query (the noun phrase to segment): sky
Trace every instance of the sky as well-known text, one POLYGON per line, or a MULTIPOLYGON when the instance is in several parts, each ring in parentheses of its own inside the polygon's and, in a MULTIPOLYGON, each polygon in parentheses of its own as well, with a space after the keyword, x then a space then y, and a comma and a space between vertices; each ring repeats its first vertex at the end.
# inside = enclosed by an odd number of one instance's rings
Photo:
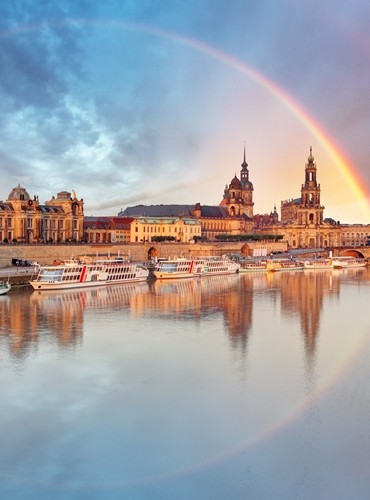
POLYGON ((370 170, 369 166, 370 98, 370 3, 366 0, 339 2, 335 0, 228 0, 65 0, 2 0, 0 5, 0 200, 6 200, 13 187, 19 184, 43 203, 61 191, 73 191, 84 200, 85 215, 117 215, 120 210, 132 205, 169 203, 217 205, 221 202, 225 186, 235 175, 239 175, 245 147, 250 179, 254 186, 254 213, 269 213, 284 200, 298 198, 304 178, 304 168, 312 145, 325 216, 346 223, 370 224, 370 170))

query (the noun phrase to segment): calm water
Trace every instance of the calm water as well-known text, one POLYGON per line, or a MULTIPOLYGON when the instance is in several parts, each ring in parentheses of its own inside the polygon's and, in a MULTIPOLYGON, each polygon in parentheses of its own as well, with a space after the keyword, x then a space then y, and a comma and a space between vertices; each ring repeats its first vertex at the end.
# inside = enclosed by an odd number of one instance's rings
POLYGON ((369 500, 370 491, 370 269, 348 271, 320 271, 243 275, 114 287, 88 291, 50 292, 14 291, 0 298, 0 497, 6 499, 150 499, 167 500, 200 499, 369 500))

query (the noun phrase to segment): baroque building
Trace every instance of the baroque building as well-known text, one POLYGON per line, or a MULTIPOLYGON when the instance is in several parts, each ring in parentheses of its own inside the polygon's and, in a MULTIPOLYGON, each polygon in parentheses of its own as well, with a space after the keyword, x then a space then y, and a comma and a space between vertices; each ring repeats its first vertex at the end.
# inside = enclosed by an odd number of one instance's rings
POLYGON ((354 224, 343 224, 331 218, 324 218, 325 208, 321 200, 321 187, 318 181, 317 167, 311 146, 304 168, 304 178, 300 191, 300 196, 281 202, 281 219, 275 207, 269 214, 254 214, 254 188, 249 176, 249 170, 244 146, 244 153, 239 176, 235 175, 224 189, 222 200, 218 205, 203 205, 199 202, 191 205, 174 204, 164 205, 140 205, 128 207, 116 216, 84 217, 84 203, 82 198, 78 199, 75 192, 62 191, 43 204, 39 203, 38 195, 31 197, 23 186, 19 185, 12 190, 5 201, 0 201, 0 242, 40 243, 85 241, 92 244, 158 241, 165 239, 186 243, 199 240, 215 241, 222 235, 240 235, 279 236, 292 248, 325 248, 347 246, 359 247, 370 244, 370 225, 354 224))
POLYGON ((324 207, 321 203, 321 187, 317 179, 317 166, 310 146, 310 152, 305 165, 304 182, 301 186, 301 194, 298 198, 281 201, 281 221, 277 219, 276 209, 269 219, 264 216, 255 216, 255 232, 261 234, 268 234, 281 235, 290 248, 311 248, 338 247, 347 245, 356 246, 366 246, 370 233, 370 225, 343 225, 331 218, 324 218, 324 207))
POLYGON ((0 201, 0 242, 34 243, 45 242, 56 242, 79 241, 83 238, 83 220, 84 214, 83 205, 83 199, 78 200, 75 192, 71 193, 64 191, 60 192, 44 204, 40 204, 37 195, 31 197, 24 187, 17 185, 10 193, 5 201, 0 201))
POLYGON ((220 204, 216 206, 202 205, 198 202, 193 205, 180 205, 176 204, 162 205, 139 205, 132 207, 128 207, 117 215, 124 217, 132 217, 136 219, 140 217, 164 218, 168 217, 193 218, 200 222, 201 236, 205 239, 211 241, 215 240, 217 235, 227 234, 231 235, 250 234, 253 232, 253 185, 249 179, 249 174, 248 165, 245 159, 245 147, 244 150, 244 156, 240 172, 240 179, 235 175, 231 181, 225 188, 223 198, 220 204))

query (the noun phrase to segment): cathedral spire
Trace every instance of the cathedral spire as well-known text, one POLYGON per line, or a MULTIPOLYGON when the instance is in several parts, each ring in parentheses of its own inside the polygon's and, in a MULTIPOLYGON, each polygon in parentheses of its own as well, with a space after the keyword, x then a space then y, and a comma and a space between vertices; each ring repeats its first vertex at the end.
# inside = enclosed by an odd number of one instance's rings
POLYGON ((241 165, 244 170, 248 167, 248 165, 246 161, 246 149, 245 140, 244 142, 244 146, 243 159, 243 163, 241 165))

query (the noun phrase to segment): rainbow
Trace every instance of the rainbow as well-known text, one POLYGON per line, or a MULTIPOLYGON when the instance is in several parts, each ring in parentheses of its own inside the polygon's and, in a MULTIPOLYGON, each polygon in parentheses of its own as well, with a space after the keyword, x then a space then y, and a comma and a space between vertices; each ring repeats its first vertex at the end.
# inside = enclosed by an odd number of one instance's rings
MULTIPOLYGON (((142 33, 170 40, 196 50, 221 62, 246 76, 254 81, 284 105, 318 141, 340 171, 356 199, 362 203, 364 212, 370 214, 370 207, 368 200, 367 188, 354 167, 335 143, 328 132, 324 130, 305 108, 281 87, 251 66, 230 54, 197 39, 191 38, 178 33, 163 29, 147 24, 108 19, 68 18, 64 20, 50 20, 47 24, 51 26, 80 26, 88 25, 100 27, 107 27, 142 33)), ((19 26, 0 32, 0 38, 21 33, 25 33, 43 28, 44 24, 28 24, 19 26)))

